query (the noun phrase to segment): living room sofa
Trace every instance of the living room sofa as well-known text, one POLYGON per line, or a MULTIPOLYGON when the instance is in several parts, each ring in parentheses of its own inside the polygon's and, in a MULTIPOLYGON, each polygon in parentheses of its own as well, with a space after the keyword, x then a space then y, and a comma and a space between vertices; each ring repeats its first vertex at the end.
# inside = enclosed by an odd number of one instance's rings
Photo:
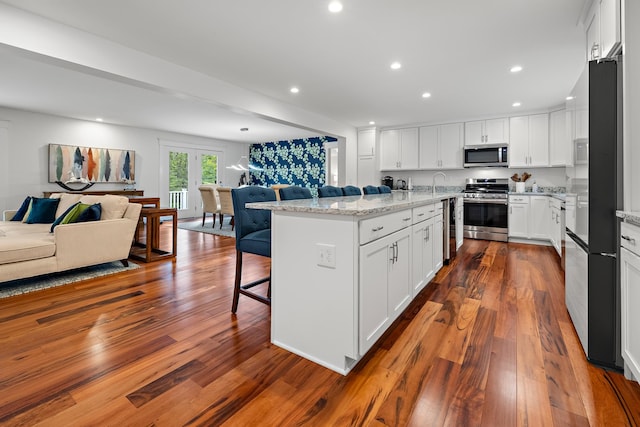
POLYGON ((0 287, 3 282, 120 260, 126 265, 142 206, 137 203, 130 203, 127 197, 112 195, 85 195, 70 193, 53 193, 50 198, 60 198, 55 214, 56 219, 78 202, 89 205, 100 203, 101 210, 100 219, 96 221, 58 224, 52 231, 52 224, 30 223, 19 221, 11 221, 18 210, 3 211, 3 219, 0 223, 0 287))

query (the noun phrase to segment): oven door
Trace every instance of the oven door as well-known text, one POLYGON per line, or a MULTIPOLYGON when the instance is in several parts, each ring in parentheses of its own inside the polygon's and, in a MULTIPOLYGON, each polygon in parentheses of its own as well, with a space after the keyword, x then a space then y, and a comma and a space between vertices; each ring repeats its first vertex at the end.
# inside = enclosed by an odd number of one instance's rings
POLYGON ((506 241, 508 240, 508 200, 504 199, 464 199, 464 233, 465 237, 479 239, 506 241))

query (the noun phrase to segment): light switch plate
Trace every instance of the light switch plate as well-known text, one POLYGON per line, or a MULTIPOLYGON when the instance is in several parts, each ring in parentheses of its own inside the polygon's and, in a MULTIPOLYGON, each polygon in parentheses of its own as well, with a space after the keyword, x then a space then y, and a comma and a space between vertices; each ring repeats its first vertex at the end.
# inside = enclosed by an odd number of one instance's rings
POLYGON ((323 244, 317 243, 317 264, 320 266, 332 268, 336 268, 335 249, 335 245, 327 244, 323 244))

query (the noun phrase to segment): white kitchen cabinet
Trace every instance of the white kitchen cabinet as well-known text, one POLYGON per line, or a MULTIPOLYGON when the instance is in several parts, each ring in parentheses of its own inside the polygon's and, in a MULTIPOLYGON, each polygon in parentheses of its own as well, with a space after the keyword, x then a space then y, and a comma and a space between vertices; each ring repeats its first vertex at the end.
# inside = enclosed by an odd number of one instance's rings
POLYGON ((375 156, 376 136, 376 129, 364 129, 358 131, 358 156, 375 156))
POLYGON ((433 258, 434 221, 432 217, 412 226, 412 291, 414 296, 418 294, 428 283, 434 277, 433 258))
POLYGON ((600 26, 600 9, 599 0, 595 0, 585 22, 586 34, 586 44, 587 60, 589 61, 601 58, 600 26))
POLYGON ((434 272, 438 272, 443 266, 444 252, 444 242, 443 238, 444 226, 444 221, 442 208, 442 204, 438 203, 436 206, 436 216, 434 217, 433 258, 434 272))
POLYGON ((408 128, 404 129, 395 129, 385 130, 380 133, 380 170, 418 169, 419 149, 418 132, 418 128, 408 128))
POLYGON ((409 227, 401 230, 362 246, 360 250, 360 301, 359 320, 360 324, 359 339, 359 349, 361 356, 371 347, 409 303, 411 299, 410 272, 410 241, 411 237, 409 227))
POLYGON ((552 244, 559 256, 561 256, 562 250, 561 246, 562 244, 564 229, 564 213, 561 208, 561 201, 553 198, 549 198, 549 210, 550 214, 549 233, 550 239, 552 244))
POLYGON ((549 118, 548 113, 528 116, 513 117, 509 119, 510 127, 510 138, 509 161, 510 167, 538 167, 549 166, 549 118))
POLYGON ((419 130, 419 167, 422 169, 463 169, 463 157, 464 127, 463 123, 450 124, 422 127, 419 130))
POLYGON ((465 145, 502 144, 509 144, 509 120, 506 118, 498 118, 489 120, 466 122, 464 125, 465 145))
POLYGON ((626 223, 621 223, 621 230, 621 344, 621 348, 625 366, 625 375, 631 379, 640 380, 640 333, 637 326, 640 325, 640 283, 640 228, 626 223))
POLYGON ((593 60, 614 55, 619 51, 621 40, 621 0, 595 0, 585 20, 586 36, 587 60, 593 60))
POLYGON ((358 186, 362 187, 368 185, 378 185, 375 183, 379 182, 379 176, 376 169, 376 160, 374 156, 358 156, 358 166, 357 177, 358 186))
POLYGON ((509 195, 509 202, 508 225, 508 237, 529 238, 529 196, 519 196, 509 195))
POLYGON ((545 196, 529 196, 530 200, 529 209, 529 238, 541 240, 549 240, 550 237, 549 232, 550 219, 549 206, 549 197, 545 196))
POLYGON ((571 141, 570 134, 568 131, 567 123, 571 123, 567 110, 560 110, 550 113, 549 118, 549 162, 550 166, 567 166, 572 164, 571 159, 571 141))
POLYGON ((458 249, 463 245, 464 239, 464 197, 458 197, 456 204, 456 215, 455 219, 456 231, 456 249, 458 249))

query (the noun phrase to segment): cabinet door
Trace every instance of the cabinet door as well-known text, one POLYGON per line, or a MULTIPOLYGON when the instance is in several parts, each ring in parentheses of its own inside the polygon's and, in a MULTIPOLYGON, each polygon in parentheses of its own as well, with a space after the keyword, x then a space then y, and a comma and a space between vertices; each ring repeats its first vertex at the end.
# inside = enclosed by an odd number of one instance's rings
POLYGON ((509 204, 508 231, 509 238, 510 237, 528 238, 528 217, 529 205, 524 203, 520 204, 509 204))
POLYGON ((410 128, 400 130, 400 151, 399 168, 404 169, 418 169, 419 154, 418 156, 419 148, 418 150, 419 145, 418 128, 410 128))
POLYGON ((528 161, 529 153, 528 149, 529 133, 529 120, 528 116, 523 116, 519 117, 514 117, 510 118, 510 135, 509 158, 509 167, 523 167, 528 166, 528 161))
POLYGON ((490 144, 509 144, 510 139, 509 134, 509 120, 506 118, 501 118, 499 119, 485 120, 485 141, 490 144))
POLYGON ((443 214, 441 213, 434 218, 433 234, 432 238, 433 242, 433 260, 434 274, 438 272, 442 268, 443 264, 444 249, 443 246, 443 214))
POLYGON ((551 112, 549 122, 549 162, 550 166, 564 166, 568 165, 567 156, 567 144, 568 146, 566 127, 566 110, 551 112))
POLYGON ((600 5, 600 29, 601 51, 603 58, 611 55, 613 50, 617 47, 621 40, 621 32, 620 21, 621 17, 620 10, 620 0, 601 0, 600 5))
POLYGON ((549 118, 548 114, 529 115, 529 166, 542 167, 549 166, 549 118))
POLYGON ((640 324, 640 310, 637 309, 640 305, 640 257, 622 247, 621 252, 621 334, 622 357, 636 379, 640 381, 640 333, 637 326, 640 324))
MULTIPOLYGON (((425 244, 427 233, 427 222, 423 220, 423 222, 413 225, 411 239, 412 237, 412 276, 411 281, 412 290, 414 297, 426 284, 426 276, 423 268, 425 257, 425 244)), ((430 264, 433 260, 429 260, 430 264)))
POLYGON ((591 14, 587 20, 586 41, 587 60, 589 61, 598 59, 601 57, 600 36, 600 14, 599 1, 596 0, 593 4, 591 14))
POLYGON ((359 334, 359 348, 361 356, 367 351, 383 333, 389 322, 387 283, 389 266, 393 253, 391 245, 393 239, 388 236, 360 247, 360 298, 359 319, 360 323, 359 334))
POLYGON ((399 168, 400 133, 400 130, 383 130, 380 135, 380 166, 381 170, 391 170, 399 168))
POLYGON ((408 305, 411 300, 412 291, 411 286, 411 238, 410 229, 407 228, 394 234, 396 240, 391 244, 394 251, 393 260, 389 265, 389 270, 387 284, 390 319, 388 321, 393 322, 398 316, 408 305))
POLYGON ((463 142, 464 128, 463 123, 440 125, 439 150, 440 156, 440 167, 447 169, 463 169, 463 142))
POLYGON ((550 216, 549 197, 543 196, 530 196, 530 213, 529 217, 530 221, 529 233, 529 237, 533 239, 550 240, 549 228, 550 222, 549 218, 550 216))
POLYGON ((367 129, 358 131, 358 156, 375 156, 375 129, 367 129))
POLYGON ((429 126, 419 128, 419 167, 425 169, 436 169, 440 167, 440 158, 438 150, 438 145, 440 129, 440 126, 429 126))
POLYGON ((370 156, 366 157, 358 157, 358 186, 362 187, 368 185, 378 185, 379 180, 376 176, 375 157, 370 156))
POLYGON ((456 249, 459 249, 462 245, 464 241, 464 211, 463 198, 458 196, 456 207, 456 249))
POLYGON ((474 121, 472 122, 466 122, 464 125, 465 145, 477 145, 485 143, 484 138, 484 121, 474 121))

